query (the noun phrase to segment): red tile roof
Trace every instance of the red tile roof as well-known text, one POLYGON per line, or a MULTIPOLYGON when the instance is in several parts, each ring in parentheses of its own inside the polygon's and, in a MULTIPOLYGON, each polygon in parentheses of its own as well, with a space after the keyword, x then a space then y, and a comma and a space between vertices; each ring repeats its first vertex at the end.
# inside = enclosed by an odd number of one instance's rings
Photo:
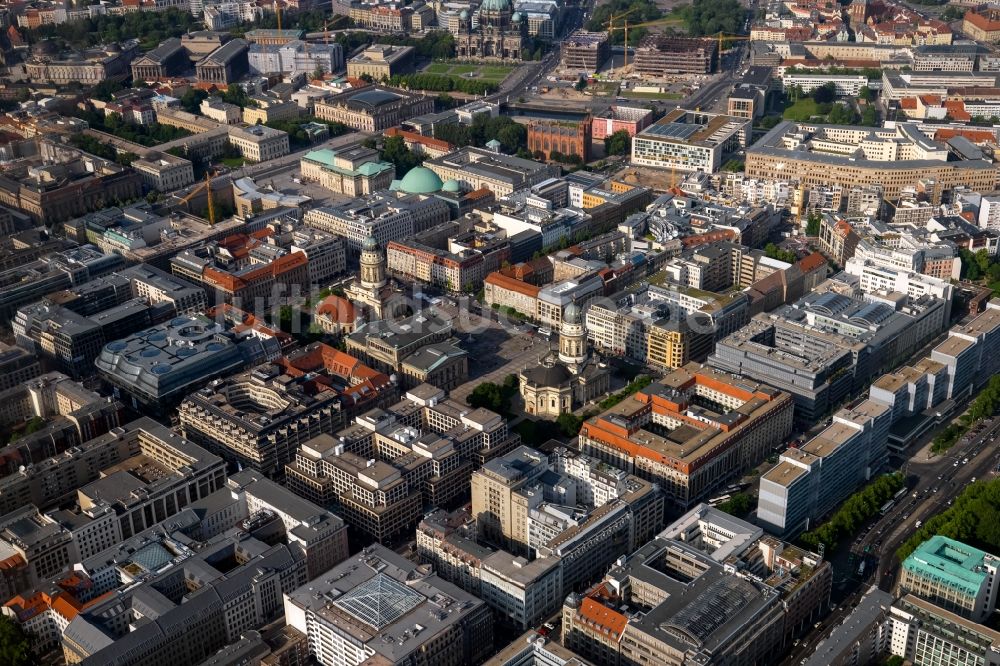
POLYGON ((404 141, 418 143, 434 149, 449 152, 454 151, 454 146, 446 141, 427 136, 422 135, 418 133, 403 130, 398 127, 393 127, 385 130, 384 135, 390 137, 399 136, 403 137, 404 141))
POLYGON ((529 284, 502 274, 498 272, 492 272, 485 278, 484 283, 493 285, 497 287, 522 294, 533 298, 537 298, 540 288, 534 285, 529 284))
POLYGON ((613 610, 589 597, 585 597, 580 606, 580 615, 594 626, 597 630, 618 638, 623 634, 628 620, 626 616, 613 610))
POLYGON ((330 295, 318 304, 315 311, 319 315, 326 315, 338 323, 353 323, 356 318, 356 313, 354 307, 348 299, 340 297, 336 295, 330 295))
POLYGON ((811 272, 826 264, 826 260, 824 256, 818 252, 814 252, 797 262, 800 269, 805 273, 811 272))

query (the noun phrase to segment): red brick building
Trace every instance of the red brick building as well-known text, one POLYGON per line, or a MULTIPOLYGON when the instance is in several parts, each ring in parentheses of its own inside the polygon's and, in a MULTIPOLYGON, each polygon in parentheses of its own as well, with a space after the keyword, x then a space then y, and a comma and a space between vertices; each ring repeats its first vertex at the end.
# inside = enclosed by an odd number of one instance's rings
POLYGON ((579 155, 586 163, 590 158, 590 150, 592 139, 592 118, 589 116, 577 123, 562 121, 539 121, 530 123, 528 127, 528 150, 533 153, 542 153, 546 159, 550 159, 553 152, 566 156, 579 155))
POLYGON ((633 137, 652 123, 652 110, 640 107, 611 106, 606 113, 601 116, 592 119, 592 139, 597 140, 602 140, 618 131, 625 130, 633 137))

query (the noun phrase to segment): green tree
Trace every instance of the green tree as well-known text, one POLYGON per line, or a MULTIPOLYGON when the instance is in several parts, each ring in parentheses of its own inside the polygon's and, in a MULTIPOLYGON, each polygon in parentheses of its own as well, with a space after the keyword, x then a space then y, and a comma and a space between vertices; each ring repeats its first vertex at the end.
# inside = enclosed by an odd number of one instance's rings
POLYGON ((469 396, 468 401, 469 405, 475 408, 485 408, 500 414, 505 414, 509 412, 511 399, 517 391, 517 377, 509 374, 500 385, 492 382, 485 382, 478 385, 469 396))
POLYGON ((91 89, 91 95, 93 98, 105 101, 111 101, 113 97, 113 93, 117 92, 123 89, 124 85, 119 81, 115 79, 106 79, 91 89))
POLYGON ((836 91, 836 87, 834 83, 830 82, 816 88, 812 91, 811 95, 814 101, 818 104, 824 104, 831 103, 835 100, 837 95, 836 91))
POLYGON ((571 413, 566 412, 559 415, 556 422, 563 434, 567 437, 575 437, 579 432, 582 426, 583 422, 582 418, 571 413))
POLYGON ((832 107, 828 115, 828 120, 831 124, 846 125, 852 125, 856 123, 859 118, 857 113, 845 103, 835 103, 832 107))
POLYGON ((382 152, 382 159, 395 165, 396 173, 397 178, 402 178, 409 171, 421 162, 420 158, 413 153, 406 145, 402 136, 393 136, 385 139, 383 143, 382 152))
POLYGON ((974 258, 979 267, 981 273, 985 273, 988 271, 991 264, 991 257, 987 250, 984 248, 979 250, 975 253, 974 258))
MULTIPOLYGON (((607 25, 613 16, 619 16, 628 13, 630 23, 637 23, 653 21, 662 17, 663 13, 653 0, 611 0, 594 8, 592 15, 586 26, 588 30, 595 31, 607 30, 607 25)), ((645 28, 629 29, 630 43, 637 43, 645 33, 645 28)), ((615 30, 611 37, 613 43, 620 44, 624 42, 624 32, 620 30, 615 30)))
POLYGON ((585 77, 581 76, 576 83, 574 87, 578 92, 583 90, 588 86, 587 81, 585 77))
POLYGON ((7 666, 28 666, 36 662, 31 654, 34 641, 34 637, 23 630, 19 623, 6 615, 0 614, 0 664, 7 666))
POLYGON ((764 250, 767 257, 788 263, 795 263, 798 259, 797 255, 793 251, 787 250, 783 250, 773 243, 769 243, 765 246, 764 250))
POLYGON ((193 88, 189 88, 181 98, 181 105, 184 110, 190 113, 199 113, 201 102, 208 97, 208 93, 204 90, 193 88))
POLYGON ((746 16, 746 9, 740 4, 739 0, 694 0, 692 4, 684 6, 677 10, 684 22, 688 33, 694 36, 711 36, 720 33, 732 34, 741 32, 746 16))
POLYGON ((861 117, 861 123, 863 126, 876 127, 879 125, 877 112, 873 105, 869 105, 864 110, 861 117))
POLYGON ((753 500, 752 496, 746 493, 738 493, 726 501, 718 505, 719 510, 737 517, 742 517, 748 515, 753 508, 753 500))
POLYGON ((876 96, 874 91, 870 87, 866 86, 862 86, 859 92, 859 98, 864 100, 869 103, 873 102, 876 96))
POLYGON ((819 236, 821 221, 821 217, 819 213, 813 212, 808 215, 806 227, 806 235, 810 237, 815 237, 819 236))
POLYGON ((524 125, 515 122, 501 127, 496 132, 495 138, 500 142, 504 150, 508 152, 512 152, 516 150, 521 146, 525 145, 527 140, 527 131, 524 125))
POLYGON ((607 155, 628 155, 631 151, 631 134, 626 130, 619 130, 604 138, 605 147, 607 155))

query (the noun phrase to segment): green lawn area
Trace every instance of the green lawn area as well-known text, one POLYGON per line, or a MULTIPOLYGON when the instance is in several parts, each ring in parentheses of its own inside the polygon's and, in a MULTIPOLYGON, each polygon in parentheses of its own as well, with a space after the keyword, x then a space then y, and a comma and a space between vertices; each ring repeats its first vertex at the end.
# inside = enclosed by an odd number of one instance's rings
POLYGON ((784 109, 783 116, 785 119, 799 121, 808 121, 812 116, 823 115, 815 101, 810 97, 805 97, 784 109))
POLYGON ((231 157, 227 158, 222 158, 222 163, 227 166, 233 168, 237 168, 243 166, 246 162, 245 158, 239 157, 231 157))
POLYGON ((504 80, 514 68, 513 66, 463 64, 444 62, 434 62, 422 71, 426 73, 450 76, 455 79, 475 79, 490 82, 498 83, 504 80), (473 73, 472 77, 466 76, 473 73))

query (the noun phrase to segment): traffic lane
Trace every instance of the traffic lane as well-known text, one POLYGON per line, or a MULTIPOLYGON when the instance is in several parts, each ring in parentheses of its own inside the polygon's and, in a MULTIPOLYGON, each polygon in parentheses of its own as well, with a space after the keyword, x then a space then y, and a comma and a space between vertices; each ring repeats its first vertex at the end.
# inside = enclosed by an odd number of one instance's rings
MULTIPOLYGON (((969 466, 974 464, 974 469, 981 471, 981 467, 986 464, 981 456, 986 447, 988 438, 996 435, 1000 426, 1000 422, 992 424, 963 445, 957 445, 943 455, 929 460, 923 459, 911 458, 904 467, 908 476, 917 476, 917 481, 910 489, 909 501, 902 501, 886 516, 879 519, 873 526, 875 532, 884 531, 884 526, 896 522, 901 514, 905 513, 904 507, 910 506, 912 500, 922 501, 932 494, 935 487, 942 491, 941 486, 951 481, 960 470, 963 478, 971 479, 974 475, 968 472, 969 466), (967 464, 962 462, 968 458, 967 464), (913 498, 914 492, 918 497, 913 498)), ((866 535, 862 541, 862 545, 869 545, 876 537, 866 535)), ((945 493, 946 497, 952 493, 945 493)))
POLYGON ((935 515, 947 509, 951 502, 973 478, 981 479, 991 474, 1000 459, 1000 452, 989 446, 997 435, 999 424, 995 423, 985 430, 956 454, 945 459, 935 467, 940 473, 926 482, 931 491, 928 495, 921 491, 925 498, 906 519, 899 519, 895 526, 885 538, 880 552, 877 584, 884 589, 891 587, 896 565, 895 552, 916 529, 916 521, 925 522, 935 515), (961 463, 967 456, 969 463, 961 463), (952 459, 957 459, 958 465, 953 464, 952 459), (933 488, 939 488, 935 494, 933 488))
POLYGON ((817 623, 806 637, 800 640, 798 645, 794 644, 789 654, 782 662, 782 666, 792 666, 800 663, 804 659, 812 655, 831 630, 843 622, 850 614, 868 587, 864 586, 843 600, 827 617, 817 623))

